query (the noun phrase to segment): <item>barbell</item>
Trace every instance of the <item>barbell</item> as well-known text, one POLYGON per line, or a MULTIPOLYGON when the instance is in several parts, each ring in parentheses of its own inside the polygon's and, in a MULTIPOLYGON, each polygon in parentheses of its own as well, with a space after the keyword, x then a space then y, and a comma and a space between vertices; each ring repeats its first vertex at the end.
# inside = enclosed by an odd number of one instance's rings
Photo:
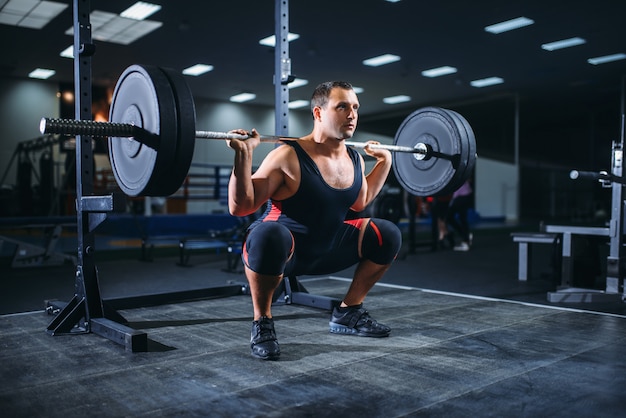
MULTIPOLYGON (((191 92, 182 74, 173 70, 155 66, 131 65, 119 77, 113 93, 108 123, 67 119, 42 118, 40 128, 41 134, 86 135, 108 138, 110 163, 117 183, 123 192, 130 196, 170 196, 181 187, 189 171, 196 138, 211 139, 247 139, 248 136, 231 133, 195 130, 195 106, 191 92)), ((476 159, 476 146, 474 134, 468 122, 458 112, 436 107, 425 107, 414 112, 405 119, 396 133, 393 145, 369 144, 371 148, 387 149, 392 152, 394 173, 401 186, 415 196, 432 196, 449 194, 461 186, 471 173, 476 159)), ((271 142, 298 140, 294 137, 261 135, 261 142, 271 142)), ((364 148, 367 143, 346 140, 345 145, 356 148, 364 148)))

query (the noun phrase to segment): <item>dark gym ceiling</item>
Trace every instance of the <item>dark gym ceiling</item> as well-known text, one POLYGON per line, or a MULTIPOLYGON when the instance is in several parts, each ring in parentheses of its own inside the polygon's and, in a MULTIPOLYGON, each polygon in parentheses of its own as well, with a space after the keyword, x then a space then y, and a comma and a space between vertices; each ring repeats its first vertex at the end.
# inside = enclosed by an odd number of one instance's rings
MULTIPOLYGON (((331 79, 344 79, 365 90, 361 95, 361 123, 394 121, 423 106, 487 101, 491 98, 510 95, 526 98, 568 100, 576 98, 589 101, 620 100, 620 84, 626 72, 626 59, 602 65, 589 65, 588 58, 626 52, 626 2, 622 0, 573 1, 569 0, 478 1, 454 0, 429 1, 405 0, 393 3, 382 0, 290 0, 289 5, 289 30, 301 36, 289 46, 293 75, 309 81, 309 86, 290 89, 290 99, 308 99, 314 84, 331 79), (533 25, 497 35, 486 32, 483 27, 521 16, 535 20, 533 25), (579 36, 587 41, 583 45, 551 52, 541 49, 543 43, 579 36), (401 61, 380 67, 365 67, 361 61, 385 53, 400 55, 401 61), (425 78, 421 71, 444 65, 457 67, 458 73, 436 78, 425 78), (502 77, 505 83, 485 88, 470 87, 469 81, 492 76, 502 77), (382 98, 399 94, 411 96, 411 102, 393 105, 383 104, 382 98)), ((198 62, 214 65, 213 71, 199 77, 187 77, 195 97, 227 102, 230 96, 243 92, 254 92, 258 98, 252 104, 274 106, 274 49, 258 44, 259 40, 274 33, 275 0, 232 0, 224 2, 201 0, 168 1, 153 0, 163 8, 148 19, 164 22, 163 26, 128 46, 96 41, 96 53, 93 60, 93 81, 96 85, 113 86, 121 72, 132 63, 152 64, 180 70, 198 62)), ((72 1, 56 0, 69 4, 68 8, 41 30, 22 28, 0 24, 0 36, 4 45, 0 68, 0 77, 23 78, 36 67, 56 69, 57 73, 48 81, 68 83, 73 81, 73 61, 58 54, 72 43, 72 37, 64 33, 72 26, 72 1)), ((92 0, 91 9, 118 13, 133 4, 135 0, 92 0)))

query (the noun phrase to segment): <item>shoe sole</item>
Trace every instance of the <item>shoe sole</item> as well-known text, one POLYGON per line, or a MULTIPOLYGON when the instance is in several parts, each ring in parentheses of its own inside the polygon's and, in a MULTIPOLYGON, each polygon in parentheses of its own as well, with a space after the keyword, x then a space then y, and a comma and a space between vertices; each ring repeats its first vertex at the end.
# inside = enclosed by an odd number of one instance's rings
POLYGON ((353 328, 350 328, 346 326, 337 324, 331 322, 329 325, 329 329, 330 333, 345 335, 351 335, 356 336, 367 337, 380 338, 389 336, 390 332, 382 333, 374 333, 362 332, 357 330, 353 328))
POLYGON ((251 352, 251 356, 258 359, 271 361, 278 360, 280 356, 280 352, 276 354, 269 354, 265 356, 255 354, 254 352, 251 352))

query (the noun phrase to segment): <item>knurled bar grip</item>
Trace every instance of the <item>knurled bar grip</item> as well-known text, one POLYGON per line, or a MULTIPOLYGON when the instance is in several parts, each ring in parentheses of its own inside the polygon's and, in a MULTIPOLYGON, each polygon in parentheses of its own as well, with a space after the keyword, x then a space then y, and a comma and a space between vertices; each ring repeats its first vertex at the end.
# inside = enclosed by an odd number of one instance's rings
MULTIPOLYGON (((129 137, 144 138, 152 135, 144 129, 135 125, 130 124, 81 120, 49 118, 42 118, 40 124, 40 133, 45 134, 78 135, 85 135, 105 137, 129 137)), ((246 140, 250 136, 232 133, 209 131, 195 131, 196 138, 225 140, 223 139, 233 139, 246 140)), ((404 146, 380 144, 370 144, 370 149, 384 149, 394 152, 399 152, 423 154, 428 154, 428 149, 418 146, 414 148, 404 146)), ((297 140, 293 137, 269 136, 261 135, 261 142, 275 142, 283 140, 297 140)), ((346 141, 346 145, 357 148, 365 148, 367 143, 360 142, 346 141)))
POLYGON ((148 132, 142 128, 131 124, 103 122, 80 120, 66 119, 46 118, 42 118, 40 124, 40 133, 45 134, 78 135, 86 135, 106 137, 140 137, 148 132))

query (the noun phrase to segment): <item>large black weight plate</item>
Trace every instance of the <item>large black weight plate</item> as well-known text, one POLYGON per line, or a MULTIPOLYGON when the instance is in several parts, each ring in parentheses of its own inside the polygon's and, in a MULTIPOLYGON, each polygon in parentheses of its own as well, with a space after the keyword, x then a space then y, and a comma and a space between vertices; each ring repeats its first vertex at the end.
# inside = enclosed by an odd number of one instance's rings
MULTIPOLYGON (((463 161, 467 164, 469 149, 465 130, 461 131, 455 119, 444 109, 433 107, 427 107, 418 110, 409 115, 400 126, 395 136, 394 144, 413 148, 419 143, 429 145, 434 151, 458 157, 459 162, 463 161)), ((420 159, 418 154, 398 152, 393 152, 393 167, 397 179, 404 189, 415 196, 435 196, 451 194, 463 183, 466 165, 462 172, 456 169, 450 160, 440 158, 420 159)))
POLYGON ((164 196, 168 194, 160 188, 161 183, 167 180, 171 173, 172 166, 175 162, 178 137, 178 120, 176 103, 169 80, 158 67, 133 65, 125 70, 119 78, 114 91, 110 110, 109 121, 115 123, 135 124, 160 137, 156 146, 149 146, 132 138, 109 137, 109 155, 113 173, 119 186, 124 193, 130 196, 164 196))
POLYGON ((454 119, 461 133, 461 137, 463 140, 461 141, 462 151, 457 168, 458 174, 456 177, 460 183, 456 185, 455 190, 462 186, 466 179, 470 177, 474 168, 477 154, 475 136, 473 131, 468 121, 461 115, 459 113, 449 109, 445 109, 448 114, 454 119))
POLYGON ((178 134, 177 147, 172 168, 168 178, 164 180, 160 188, 164 192, 162 196, 171 195, 180 188, 188 174, 190 167, 195 147, 196 137, 195 124, 196 120, 195 111, 195 106, 192 93, 182 74, 174 70, 166 68, 160 68, 169 80, 176 103, 178 120, 178 134))

